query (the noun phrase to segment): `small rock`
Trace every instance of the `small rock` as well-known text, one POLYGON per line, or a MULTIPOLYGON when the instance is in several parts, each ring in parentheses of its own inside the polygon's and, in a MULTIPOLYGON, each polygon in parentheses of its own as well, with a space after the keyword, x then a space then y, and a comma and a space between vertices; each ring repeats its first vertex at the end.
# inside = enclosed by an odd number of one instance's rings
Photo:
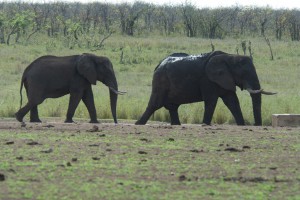
POLYGON ((40 152, 45 153, 52 153, 53 151, 53 149, 51 148, 47 150, 43 150, 40 152))
POLYGON ((241 152, 244 150, 239 150, 239 149, 232 147, 228 147, 230 148, 226 148, 225 151, 236 152, 241 152))
POLYGON ((180 177, 179 175, 179 181, 183 181, 187 180, 186 176, 185 175, 181 175, 180 177))
POLYGON ((18 160, 22 160, 25 159, 21 156, 15 158, 18 160))
POLYGON ((95 125, 89 130, 87 131, 90 132, 95 132, 99 131, 99 127, 95 125))
POLYGON ((41 145, 39 143, 34 141, 31 141, 26 144, 28 145, 41 145))
POLYGON ((14 173, 15 173, 17 172, 13 169, 9 169, 8 171, 14 173))
POLYGON ((4 144, 8 145, 14 144, 14 141, 9 141, 4 144))
POLYGON ((245 149, 250 149, 251 147, 247 145, 246 145, 241 148, 245 149))
POLYGON ((194 150, 190 150, 190 152, 197 153, 201 152, 200 151, 196 149, 192 149, 194 150))
POLYGON ((56 126, 50 124, 48 125, 43 126, 43 127, 50 128, 54 127, 56 126))
POLYGON ((92 145, 87 145, 91 147, 97 147, 101 145, 97 144, 90 144, 92 145))
POLYGON ((149 140, 145 138, 141 138, 140 140, 146 142, 150 141, 149 140))
POLYGON ((147 154, 147 152, 143 151, 138 151, 139 154, 147 154))
POLYGON ((0 174, 0 181, 4 181, 5 179, 5 175, 1 173, 0 174))

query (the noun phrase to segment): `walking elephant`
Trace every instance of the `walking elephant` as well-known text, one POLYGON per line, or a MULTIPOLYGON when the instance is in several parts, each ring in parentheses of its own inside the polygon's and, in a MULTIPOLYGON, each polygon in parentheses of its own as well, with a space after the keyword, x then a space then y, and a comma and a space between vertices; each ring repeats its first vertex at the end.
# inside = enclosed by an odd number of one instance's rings
POLYGON ((220 51, 215 51, 210 53, 199 55, 187 55, 173 54, 162 61, 156 68, 154 72, 152 84, 152 93, 147 107, 141 118, 135 124, 142 125, 146 123, 151 115, 159 108, 164 107, 169 111, 172 125, 180 125, 178 113, 178 107, 182 104, 204 101, 205 107, 203 123, 210 125, 219 96, 233 115, 237 124, 241 126, 245 124, 244 120, 236 93, 236 85, 242 89, 246 89, 251 95, 252 100, 255 125, 262 125, 261 112, 261 94, 276 94, 274 93, 266 92, 261 89, 254 65, 250 57, 237 55, 228 54, 220 51))
POLYGON ((96 85, 97 80, 109 87, 111 110, 114 122, 117 123, 116 109, 117 103, 117 95, 125 92, 119 92, 117 82, 111 61, 106 57, 100 56, 96 56, 92 54, 83 54, 81 55, 77 55, 61 57, 51 56, 42 56, 31 63, 25 70, 22 77, 20 90, 21 98, 21 107, 22 105, 22 89, 24 84, 29 102, 15 114, 17 120, 21 122, 23 121, 23 117, 30 111, 30 122, 41 122, 38 114, 38 110, 37 106, 43 102, 47 98, 57 98, 65 95, 70 94, 68 109, 65 122, 69 123, 73 122, 73 115, 80 101, 82 100, 87 108, 90 116, 90 123, 98 123, 91 84, 96 85))

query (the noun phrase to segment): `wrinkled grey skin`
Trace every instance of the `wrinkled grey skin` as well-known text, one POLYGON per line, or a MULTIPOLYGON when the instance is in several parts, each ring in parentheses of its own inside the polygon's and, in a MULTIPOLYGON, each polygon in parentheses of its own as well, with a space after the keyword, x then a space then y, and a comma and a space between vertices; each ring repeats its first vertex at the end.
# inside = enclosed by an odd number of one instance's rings
POLYGON ((172 125, 180 125, 178 113, 178 107, 182 104, 204 101, 205 107, 203 122, 205 124, 210 124, 219 96, 231 112, 234 117, 237 124, 241 126, 245 124, 242 114, 238 98, 236 94, 236 85, 242 89, 247 89, 251 94, 255 125, 262 125, 261 112, 261 93, 263 93, 256 72, 255 68, 250 57, 237 55, 228 54, 220 51, 213 52, 196 56, 179 53, 173 54, 163 60, 156 68, 154 72, 152 84, 152 93, 147 107, 141 118, 135 124, 140 125, 145 124, 153 113, 160 108, 164 107, 169 110, 172 125))
POLYGON ((61 57, 51 56, 44 56, 37 59, 30 64, 25 70, 22 77, 20 90, 21 96, 21 105, 22 103, 22 87, 25 87, 28 99, 28 103, 15 114, 18 121, 22 122, 25 115, 30 111, 30 122, 41 122, 40 118, 39 118, 37 106, 43 102, 47 98, 57 98, 70 93, 70 97, 67 114, 65 122, 69 123, 73 122, 73 115, 80 101, 82 100, 86 106, 90 116, 90 123, 98 123, 91 84, 96 85, 96 80, 100 81, 109 87, 110 99, 112 115, 116 124, 117 122, 116 111, 118 91, 118 86, 112 64, 107 57, 96 56, 92 54, 83 54, 81 55, 77 55, 61 57))

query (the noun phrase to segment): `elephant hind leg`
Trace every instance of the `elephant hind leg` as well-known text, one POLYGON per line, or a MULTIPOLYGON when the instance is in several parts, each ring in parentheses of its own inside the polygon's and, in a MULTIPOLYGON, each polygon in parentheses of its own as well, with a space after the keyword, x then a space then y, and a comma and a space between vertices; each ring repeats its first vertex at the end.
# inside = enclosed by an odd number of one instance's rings
POLYGON ((154 112, 162 107, 163 107, 163 99, 161 95, 155 94, 152 93, 147 107, 145 112, 144 112, 142 116, 135 124, 138 125, 142 125, 146 124, 150 117, 154 112))
POLYGON ((26 114, 35 107, 38 105, 36 104, 35 104, 29 101, 26 105, 19 110, 15 115, 16 119, 20 122, 23 122, 23 119, 26 114))
POLYGON ((171 125, 181 125, 178 113, 178 109, 179 105, 178 105, 170 104, 172 105, 168 105, 164 107, 169 110, 169 112, 171 120, 171 125))
POLYGON ((16 119, 20 122, 22 122, 25 115, 30 111, 30 122, 41 122, 41 121, 38 116, 38 114, 37 105, 41 104, 44 100, 43 94, 41 88, 34 88, 28 89, 28 84, 25 80, 24 85, 25 87, 28 100, 27 104, 18 111, 15 115, 16 119))
POLYGON ((37 105, 35 106, 33 106, 30 111, 30 122, 41 122, 41 120, 39 118, 37 105))

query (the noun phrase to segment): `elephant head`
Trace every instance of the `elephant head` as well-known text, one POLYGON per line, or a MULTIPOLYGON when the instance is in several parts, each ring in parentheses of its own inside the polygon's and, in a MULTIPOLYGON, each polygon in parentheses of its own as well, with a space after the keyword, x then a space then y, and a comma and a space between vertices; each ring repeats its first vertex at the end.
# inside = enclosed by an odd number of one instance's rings
POLYGON ((102 57, 96 56, 92 54, 83 54, 78 58, 77 62, 77 66, 76 66, 78 73, 88 80, 91 84, 96 85, 96 80, 100 81, 108 87, 109 87, 110 95, 111 112, 115 123, 117 123, 116 111, 117 101, 117 95, 119 94, 123 94, 126 92, 122 92, 118 91, 118 86, 117 82, 111 61, 106 57, 102 57))
POLYGON ((273 95, 277 93, 266 92, 261 89, 258 77, 254 66, 252 61, 250 57, 246 56, 232 55, 223 53, 225 54, 218 55, 211 57, 207 64, 206 68, 206 72, 209 79, 217 84, 221 87, 227 90, 234 92, 236 91, 236 85, 242 89, 240 90, 246 89, 250 94, 252 99, 253 111, 255 121, 255 125, 262 125, 261 112, 261 94, 273 95))

